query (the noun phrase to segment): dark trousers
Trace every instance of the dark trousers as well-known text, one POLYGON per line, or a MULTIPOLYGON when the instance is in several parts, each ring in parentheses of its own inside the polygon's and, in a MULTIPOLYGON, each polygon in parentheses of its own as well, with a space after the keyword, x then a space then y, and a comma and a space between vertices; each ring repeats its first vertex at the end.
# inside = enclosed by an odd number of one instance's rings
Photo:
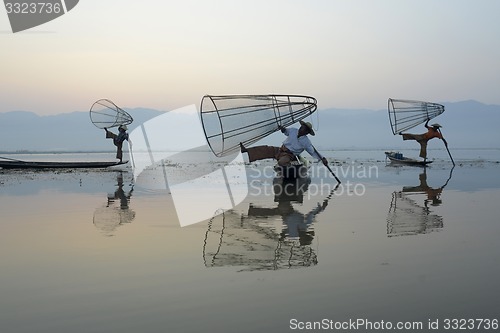
POLYGON ((420 152, 419 156, 425 159, 426 159, 427 153, 427 144, 428 140, 424 139, 423 134, 403 134, 403 140, 413 140, 417 141, 420 145, 420 152))
POLYGON ((264 159, 273 158, 277 160, 280 166, 284 166, 290 163, 291 161, 296 159, 296 156, 283 146, 279 147, 270 146, 264 145, 266 146, 259 146, 247 148, 247 152, 249 157, 249 161, 251 162, 264 159))
POLYGON ((123 153, 122 148, 123 142, 117 143, 116 142, 115 137, 116 139, 117 135, 111 132, 106 130, 106 138, 110 138, 113 139, 113 142, 117 148, 116 158, 122 161, 123 153))

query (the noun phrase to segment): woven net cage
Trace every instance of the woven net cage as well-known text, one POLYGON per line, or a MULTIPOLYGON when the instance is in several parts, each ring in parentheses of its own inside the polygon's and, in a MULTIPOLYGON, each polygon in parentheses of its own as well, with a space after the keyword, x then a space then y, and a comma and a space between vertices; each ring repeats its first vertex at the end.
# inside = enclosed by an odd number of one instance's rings
POLYGON ((97 127, 102 129, 115 127, 123 125, 128 125, 133 122, 133 118, 125 111, 108 99, 100 99, 93 104, 90 110, 90 118, 93 124, 97 127))
POLYGON ((411 100, 393 99, 389 98, 388 103, 388 110, 391 128, 394 135, 398 134, 426 122, 426 121, 436 117, 444 112, 444 106, 440 104, 428 102, 411 100))
POLYGON ((309 96, 291 95, 231 95, 219 96, 205 95, 201 101, 200 116, 207 141, 211 149, 216 156, 223 156, 233 153, 239 149, 239 144, 249 145, 277 131, 281 127, 286 127, 303 119, 315 112, 317 108, 317 102, 315 98, 309 96))

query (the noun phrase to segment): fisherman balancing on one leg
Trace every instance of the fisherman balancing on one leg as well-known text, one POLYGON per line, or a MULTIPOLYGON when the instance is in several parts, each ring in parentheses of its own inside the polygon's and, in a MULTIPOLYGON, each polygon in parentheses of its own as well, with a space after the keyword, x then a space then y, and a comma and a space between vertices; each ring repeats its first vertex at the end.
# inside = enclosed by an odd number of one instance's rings
POLYGON ((419 156, 423 158, 425 162, 427 158, 427 142, 434 138, 438 138, 442 140, 447 147, 447 143, 439 129, 442 126, 436 123, 428 127, 429 118, 424 126, 429 130, 423 134, 418 134, 398 133, 403 136, 403 140, 415 140, 419 143, 421 148, 419 156))
POLYGON ((282 147, 266 146, 259 146, 246 148, 240 142, 241 152, 248 152, 249 161, 252 162, 258 160, 272 158, 276 159, 278 161, 278 165, 283 166, 287 165, 305 150, 313 157, 322 162, 326 166, 329 164, 326 158, 321 156, 316 150, 307 136, 309 134, 313 136, 316 135, 310 122, 299 121, 301 125, 299 129, 295 128, 281 128, 282 133, 286 135, 287 139, 283 143, 282 147))
POLYGON ((113 139, 113 143, 117 148, 116 158, 121 162, 122 162, 123 154, 123 148, 122 150, 123 142, 126 140, 130 142, 128 133, 127 132, 127 126, 125 125, 120 125, 118 129, 119 129, 119 134, 116 134, 111 132, 106 128, 104 128, 104 129, 106 133, 106 138, 110 138, 113 139))

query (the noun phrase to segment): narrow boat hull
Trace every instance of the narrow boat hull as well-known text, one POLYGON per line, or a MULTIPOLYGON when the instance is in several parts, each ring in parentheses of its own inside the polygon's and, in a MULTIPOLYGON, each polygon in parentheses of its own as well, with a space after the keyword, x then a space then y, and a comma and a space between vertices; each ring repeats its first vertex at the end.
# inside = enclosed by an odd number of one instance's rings
POLYGON ((303 164, 301 163, 293 163, 293 164, 285 166, 281 166, 277 165, 275 166, 276 176, 277 178, 281 178, 285 181, 307 178, 309 176, 308 171, 309 171, 307 167, 303 164))
POLYGON ((406 157, 399 153, 393 152, 385 152, 387 158, 393 163, 397 164, 410 165, 421 166, 425 166, 433 162, 434 161, 422 161, 406 157))
POLYGON ((129 161, 121 162, 49 162, 29 161, 25 161, 9 160, 7 161, 0 161, 0 168, 7 169, 58 169, 65 168, 69 169, 82 168, 104 168, 126 164, 129 161))

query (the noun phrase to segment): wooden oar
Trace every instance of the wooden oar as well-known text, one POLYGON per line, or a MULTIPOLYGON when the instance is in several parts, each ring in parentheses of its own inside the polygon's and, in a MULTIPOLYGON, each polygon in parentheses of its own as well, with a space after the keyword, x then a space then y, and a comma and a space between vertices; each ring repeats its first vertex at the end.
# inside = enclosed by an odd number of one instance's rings
MULTIPOLYGON (((329 165, 325 165, 325 166, 330 172, 339 184, 342 182, 339 179, 332 170, 329 165)), ((324 157, 318 152, 314 146, 313 147, 313 148, 316 153, 317 154, 322 158, 324 157)))
MULTIPOLYGON (((454 167, 455 165, 455 163, 451 154, 448 147, 447 141, 443 138, 443 141, 445 145, 446 149, 453 164, 454 167)), ((443 136, 441 131, 438 127, 439 134, 440 132, 441 136, 443 136)))

